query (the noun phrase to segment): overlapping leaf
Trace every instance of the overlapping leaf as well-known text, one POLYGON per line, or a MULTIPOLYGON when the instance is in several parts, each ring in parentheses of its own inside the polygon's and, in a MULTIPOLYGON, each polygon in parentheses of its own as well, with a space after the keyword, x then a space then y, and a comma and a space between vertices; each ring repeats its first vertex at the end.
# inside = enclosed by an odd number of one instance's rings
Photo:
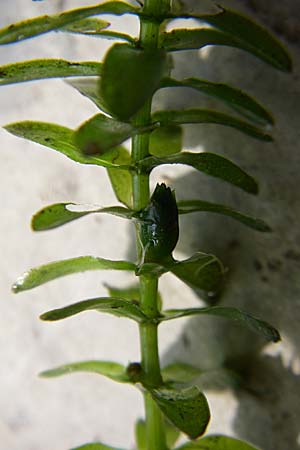
POLYGON ((58 278, 71 274, 85 271, 96 270, 122 270, 135 271, 135 264, 127 261, 113 261, 101 258, 90 256, 85 256, 83 257, 79 257, 53 262, 31 269, 18 278, 12 288, 15 293, 31 289, 58 278))
POLYGON ((104 112, 109 113, 109 112, 105 106, 104 102, 100 95, 99 88, 98 89, 99 78, 93 77, 88 78, 82 78, 71 80, 67 80, 66 83, 73 87, 83 95, 93 102, 100 110, 104 112))
POLYGON ((56 321, 73 316, 81 312, 93 310, 100 312, 108 313, 116 316, 129 318, 139 323, 149 320, 143 313, 135 302, 130 302, 120 298, 102 297, 93 299, 86 300, 47 312, 40 316, 41 320, 48 321, 56 321))
POLYGON ((256 127, 246 122, 227 114, 215 111, 202 109, 191 109, 187 110, 177 110, 159 111, 153 114, 152 119, 163 125, 194 124, 206 123, 213 124, 218 124, 230 127, 240 131, 243 133, 260 140, 269 142, 272 141, 272 137, 264 130, 256 127))
POLYGON ((177 448, 177 450, 260 450, 252 445, 240 440, 233 438, 220 435, 214 435, 212 436, 208 436, 197 441, 193 442, 189 442, 177 448))
POLYGON ((181 431, 186 434, 192 439, 195 439, 204 433, 210 419, 210 413, 206 398, 195 386, 190 388, 181 390, 168 389, 164 388, 151 390, 151 394, 153 398, 167 418, 181 431))
POLYGON ((191 166, 200 171, 208 175, 215 177, 232 184, 249 193, 254 194, 258 194, 258 185, 254 178, 249 175, 239 167, 229 160, 216 154, 204 152, 200 153, 183 152, 181 153, 162 158, 158 158, 153 156, 145 158, 137 164, 139 168, 149 172, 156 167, 163 164, 183 164, 191 166))
POLYGON ((175 125, 169 126, 163 126, 156 129, 150 134, 149 151, 150 154, 158 157, 162 157, 177 153, 181 151, 182 147, 182 127, 175 125))
POLYGON ((82 445, 79 447, 73 448, 69 450, 125 450, 123 449, 117 448, 105 445, 106 444, 96 443, 91 443, 82 445))
POLYGON ((129 138, 144 130, 135 127, 128 123, 119 121, 101 114, 97 114, 80 126, 74 135, 75 142, 85 155, 104 155, 109 150, 119 145, 129 138))
POLYGON ((86 372, 98 374, 106 377, 114 381, 125 383, 129 383, 130 381, 128 376, 126 372, 126 368, 122 365, 114 362, 108 361, 103 361, 91 360, 89 361, 84 361, 63 365, 50 370, 44 371, 39 374, 41 377, 48 378, 56 377, 68 374, 79 372, 86 372))
MULTIPOLYGON (((136 423, 135 430, 135 434, 137 446, 138 450, 147 450, 147 446, 146 427, 145 420, 139 419, 136 423)), ((180 435, 180 431, 176 428, 168 420, 164 420, 164 427, 166 438, 166 443, 168 448, 172 449, 176 443, 180 435)))
POLYGON ((176 319, 182 317, 197 315, 212 315, 222 317, 228 319, 233 320, 247 327, 253 331, 261 335, 268 340, 273 342, 277 342, 280 340, 280 336, 277 330, 272 326, 266 322, 256 318, 253 316, 236 308, 219 306, 212 306, 214 307, 196 308, 176 309, 164 311, 161 319, 159 320, 162 321, 176 319))
POLYGON ((98 76, 101 70, 102 64, 97 62, 89 61, 82 61, 78 62, 68 61, 61 59, 36 59, 38 60, 33 60, 0 66, 0 85, 5 85, 36 80, 53 78, 98 76))
POLYGON ((130 219, 135 215, 134 211, 120 206, 107 207, 103 208, 90 208, 72 203, 59 203, 51 205, 45 207, 39 211, 33 216, 31 224, 34 231, 43 231, 55 228, 63 225, 69 222, 90 214, 99 213, 108 213, 120 217, 130 219))
POLYGON ((273 124, 274 120, 271 114, 260 104, 254 99, 244 92, 227 84, 220 83, 216 83, 196 78, 189 78, 181 80, 178 80, 170 78, 166 78, 161 81, 161 87, 185 87, 194 89, 209 96, 216 98, 247 118, 255 122, 263 124, 273 124))
POLYGON ((281 43, 265 29, 250 19, 236 12, 222 8, 220 13, 209 15, 199 15, 191 13, 185 11, 183 6, 181 12, 177 11, 173 18, 194 18, 208 24, 215 29, 207 29, 175 30, 163 36, 163 45, 172 50, 182 50, 188 48, 200 48, 206 45, 226 45, 238 48, 247 51, 278 69, 285 71, 290 71, 292 64, 290 56, 281 43))
POLYGON ((88 156, 83 154, 74 143, 74 131, 66 127, 50 123, 33 121, 23 121, 6 125, 4 128, 10 133, 14 135, 34 142, 55 150, 63 154, 72 160, 79 163, 97 165, 107 167, 119 167, 119 165, 114 163, 114 159, 118 157, 119 153, 118 147, 114 148, 102 155, 88 156))
POLYGON ((270 227, 262 220, 257 218, 252 217, 235 210, 230 207, 205 201, 199 200, 187 200, 177 202, 179 214, 186 214, 196 212, 210 212, 224 215, 232 218, 255 230, 263 232, 267 232, 271 231, 270 227))
POLYGON ((108 52, 103 63, 101 80, 100 85, 100 94, 112 115, 128 121, 145 103, 152 95, 158 87, 166 67, 166 55, 164 51, 160 49, 142 49, 136 48, 127 44, 115 44, 108 52))
POLYGON ((197 252, 191 257, 185 260, 176 262, 169 266, 171 272, 182 281, 197 291, 205 291, 211 293, 216 293, 220 288, 222 284, 224 275, 224 269, 220 261, 213 255, 197 252))
MULTIPOLYGON (((132 182, 132 177, 130 171, 126 170, 122 170, 118 168, 117 170, 108 168, 107 170, 111 183, 113 189, 117 199, 129 208, 132 208, 133 201, 132 182)), ((113 161, 121 166, 129 166, 131 163, 131 158, 129 153, 125 148, 119 151, 119 156, 113 161)))
POLYGON ((18 42, 33 37, 55 30, 59 30, 69 25, 95 15, 108 14, 118 15, 129 14, 137 14, 140 9, 121 1, 109 1, 98 5, 85 7, 72 10, 50 16, 42 16, 23 21, 4 28, 0 30, 0 45, 18 42))

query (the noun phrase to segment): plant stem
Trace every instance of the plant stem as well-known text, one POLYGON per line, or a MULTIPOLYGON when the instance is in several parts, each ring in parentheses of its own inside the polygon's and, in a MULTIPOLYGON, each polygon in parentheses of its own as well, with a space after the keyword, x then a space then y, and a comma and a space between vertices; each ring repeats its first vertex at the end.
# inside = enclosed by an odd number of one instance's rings
MULTIPOLYGON (((142 366, 145 385, 153 388, 159 386, 162 382, 159 358, 158 345, 157 324, 154 322, 148 322, 140 325, 141 366, 142 366)), ((164 426, 163 415, 147 390, 144 394, 145 410, 146 432, 147 450, 167 450, 164 426)), ((159 21, 154 19, 160 14, 164 5, 169 5, 169 0, 145 0, 143 11, 146 17, 141 17, 140 22, 140 33, 139 46, 144 49, 151 48, 157 48, 158 44, 159 30, 159 21), (151 16, 154 20, 150 20, 151 16)), ((143 312, 149 317, 155 319, 159 314, 157 302, 158 277, 152 276, 140 276, 140 306, 143 312)), ((149 201, 149 174, 134 173, 132 177, 133 193, 133 208, 138 211, 146 207, 149 201)), ((137 162, 149 155, 149 134, 146 133, 133 137, 131 157, 133 163, 137 162)), ((150 98, 137 114, 134 121, 136 125, 142 126, 149 124, 151 117, 151 108, 152 100, 150 98)), ((141 263, 143 250, 141 247, 138 227, 136 227, 136 233, 138 260, 141 263)))

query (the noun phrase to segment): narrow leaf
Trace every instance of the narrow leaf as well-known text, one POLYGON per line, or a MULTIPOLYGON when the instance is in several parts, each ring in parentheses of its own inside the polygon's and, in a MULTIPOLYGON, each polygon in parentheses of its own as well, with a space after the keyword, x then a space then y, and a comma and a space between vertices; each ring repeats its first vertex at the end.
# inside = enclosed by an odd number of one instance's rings
POLYGON ((273 342, 277 342, 280 340, 280 336, 277 330, 272 326, 266 322, 256 318, 251 315, 240 310, 239 309, 230 307, 214 306, 215 307, 199 308, 195 308, 179 309, 167 310, 163 312, 164 316, 160 321, 170 320, 186 316, 207 314, 221 317, 233 320, 247 327, 253 331, 261 335, 268 340, 273 342))
POLYGON ((193 442, 189 442, 177 448, 177 450, 260 450, 252 445, 240 440, 233 438, 220 435, 211 435, 213 436, 208 436, 197 441, 193 442))
POLYGON ((128 209, 120 206, 100 208, 90 208, 72 203, 59 203, 44 207, 33 216, 31 224, 33 231, 43 231, 55 228, 63 225, 69 222, 90 214, 99 213, 106 213, 129 219, 133 218, 135 214, 134 211, 128 209))
POLYGON ((49 16, 42 16, 16 23, 0 30, 0 45, 18 42, 33 37, 55 30, 59 30, 73 23, 95 15, 105 14, 122 15, 127 13, 130 14, 137 14, 140 9, 121 1, 110 1, 99 5, 80 8, 49 16))
POLYGON ((168 156, 169 155, 180 152, 182 148, 182 127, 175 125, 171 125, 169 126, 162 126, 156 129, 150 134, 149 153, 155 156, 160 157, 168 156))
POLYGON ((181 431, 186 434, 192 439, 195 439, 204 433, 210 419, 210 413, 206 398, 195 386, 187 389, 181 390, 166 389, 166 388, 152 390, 151 394, 153 398, 167 418, 181 431))
POLYGON ((189 383, 194 381, 198 377, 202 374, 202 370, 191 365, 183 363, 174 363, 169 365, 162 369, 162 374, 164 382, 167 383, 171 382, 174 383, 189 383))
POLYGON ((129 318, 140 323, 148 319, 136 304, 120 298, 104 297, 86 300, 44 313, 40 316, 41 320, 48 321, 55 321, 70 317, 84 311, 95 310, 99 312, 109 313, 116 316, 129 318))
POLYGON ((108 152, 103 155, 89 156, 83 155, 79 149, 74 145, 74 131, 68 128, 59 125, 43 122, 23 121, 6 125, 4 128, 10 133, 14 135, 34 142, 58 151, 74 161, 83 164, 90 164, 108 167, 120 167, 113 162, 120 152, 117 147, 108 152))
POLYGON ((292 67, 292 62, 290 56, 281 43, 264 28, 250 19, 236 12, 222 8, 222 11, 218 14, 212 15, 208 15, 202 18, 205 22, 227 34, 233 38, 236 44, 235 46, 249 52, 280 70, 286 71, 290 71, 292 67))
POLYGON ((185 260, 176 262, 170 266, 170 271, 181 280, 193 289, 197 291, 205 291, 211 293, 215 293, 219 291, 224 278, 224 269, 220 261, 213 255, 197 252, 191 257, 185 260))
POLYGON ((41 372, 39 376, 46 378, 56 377, 77 372, 84 372, 95 373, 101 375, 118 382, 125 383, 129 382, 128 376, 126 372, 126 368, 122 365, 114 362, 106 361, 98 361, 92 360, 90 361, 85 361, 79 362, 63 365, 53 369, 41 372))
POLYGON ((76 145, 81 149, 84 154, 89 155, 104 155, 109 150, 119 145, 129 138, 138 133, 138 129, 127 123, 118 121, 118 120, 110 118, 102 114, 97 114, 80 126, 75 133, 74 137, 76 145))
POLYGON ((90 256, 80 257, 52 262, 30 270, 19 277, 11 289, 16 293, 36 287, 53 280, 67 275, 85 271, 96 270, 125 270, 134 271, 136 266, 132 263, 127 261, 115 261, 90 256))
POLYGON ((160 49, 151 49, 145 50, 136 48, 127 44, 115 44, 108 52, 103 63, 100 87, 100 94, 112 115, 127 120, 137 112, 151 96, 158 87, 166 66, 166 55, 164 51, 160 49))
POLYGON ((250 136, 263 141, 272 141, 272 137, 265 132, 265 131, 239 119, 220 112, 202 109, 181 110, 158 111, 152 115, 153 120, 158 122, 163 125, 190 124, 198 124, 203 123, 218 124, 230 127, 238 130, 250 136))
POLYGON ((182 87, 191 88, 207 95, 218 99, 230 107, 250 120, 263 124, 274 124, 274 120, 271 114, 260 104, 246 93, 241 90, 226 84, 220 83, 216 83, 205 80, 194 78, 189 78, 181 80, 181 81, 170 78, 164 78, 161 83, 161 87, 182 87))
POLYGON ((258 186, 254 178, 249 175, 239 167, 229 160, 216 154, 204 152, 200 153, 183 152, 178 154, 162 158, 153 157, 148 157, 142 160, 138 163, 138 167, 149 172, 156 167, 163 164, 183 164, 191 166, 200 171, 208 175, 215 177, 232 184, 249 193, 254 194, 258 194, 258 186))
POLYGON ((0 66, 0 85, 5 85, 36 80, 54 78, 71 77, 84 76, 82 77, 91 76, 98 76, 101 70, 102 64, 97 62, 91 62, 87 61, 77 62, 68 61, 61 59, 38 59, 29 61, 16 63, 0 66))
POLYGON ((62 31, 88 36, 99 37, 108 39, 112 39, 123 40, 133 44, 135 43, 135 39, 129 35, 124 33, 120 33, 115 31, 109 30, 105 30, 110 24, 107 22, 97 19, 91 18, 93 19, 85 19, 71 24, 59 30, 62 31))
POLYGON ((200 200, 188 200, 186 201, 181 201, 177 202, 179 214, 186 214, 196 212, 210 212, 224 215, 232 218, 255 230, 263 232, 268 232, 272 230, 263 220, 251 217, 233 209, 227 206, 200 200))
MULTIPOLYGON (((105 285, 111 297, 120 297, 127 300, 133 300, 137 302, 141 301, 140 300, 140 289, 139 284, 134 284, 130 286, 128 286, 124 288, 116 288, 106 284, 105 285)), ((159 292, 157 294, 157 301, 158 309, 160 312, 162 305, 162 298, 159 292)))
POLYGON ((85 444, 79 447, 73 448, 69 450, 122 450, 122 449, 109 446, 99 443, 88 443, 90 444, 85 444))
MULTIPOLYGON (((127 170, 116 169, 118 170, 113 169, 107 169, 111 184, 117 199, 129 208, 132 208, 133 203, 132 182, 132 178, 131 173, 127 170)), ((118 157, 114 161, 116 164, 121 165, 130 166, 131 162, 131 158, 129 153, 125 148, 121 151, 120 149, 118 157)))

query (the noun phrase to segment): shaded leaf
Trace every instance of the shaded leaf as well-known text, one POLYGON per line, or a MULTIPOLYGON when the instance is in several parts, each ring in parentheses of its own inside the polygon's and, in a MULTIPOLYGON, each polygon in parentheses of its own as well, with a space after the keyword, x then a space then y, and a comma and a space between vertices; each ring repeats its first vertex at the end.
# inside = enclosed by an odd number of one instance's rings
POLYGON ((181 80, 181 81, 170 78, 166 78, 161 81, 161 87, 181 87, 192 88, 212 97, 216 98, 220 100, 230 107, 250 120, 264 124, 274 124, 274 120, 271 114, 253 98, 241 90, 226 84, 220 83, 216 83, 205 80, 194 78, 189 78, 181 80))
MULTIPOLYGON (((135 284, 124 288, 116 288, 111 286, 107 284, 105 284, 105 286, 108 290, 110 296, 113 297, 120 297, 127 300, 134 300, 137 302, 141 301, 140 300, 140 289, 139 284, 135 284)), ((160 310, 162 306, 162 299, 160 294, 158 291, 157 296, 158 311, 159 310, 160 310)))
POLYGON ((222 11, 218 14, 212 15, 208 15, 202 18, 205 22, 229 35, 234 39, 236 47, 243 49, 249 52, 280 70, 286 71, 290 71, 292 67, 292 62, 290 56, 282 44, 273 36, 269 32, 269 31, 250 19, 236 12, 222 8, 222 11))
POLYGON ((120 298, 104 297, 86 300, 44 313, 40 316, 41 320, 48 321, 55 321, 70 317, 84 311, 95 310, 99 312, 109 313, 116 316, 129 318, 137 322, 142 322, 148 319, 136 304, 120 298))
POLYGON ((249 193, 254 194, 258 194, 258 185, 254 178, 249 175, 239 167, 229 160, 223 157, 213 153, 202 152, 202 153, 181 152, 181 153, 162 158, 158 158, 153 156, 145 158, 138 163, 137 166, 142 169, 149 172, 156 167, 163 164, 183 164, 191 166, 200 171, 206 174, 223 180, 232 184, 249 193))
POLYGON ((12 288, 12 290, 16 293, 36 287, 53 280, 70 274, 86 271, 95 270, 125 270, 134 271, 136 266, 132 263, 127 261, 113 261, 101 258, 90 256, 85 256, 83 257, 79 257, 53 262, 31 269, 18 278, 12 288))
POLYGON ((247 327, 253 331, 261 335, 268 340, 273 342, 277 342, 280 340, 280 336, 277 330, 272 326, 266 322, 256 318, 251 315, 236 308, 228 307, 216 306, 211 307, 179 309, 167 310, 163 312, 164 317, 161 318, 160 321, 170 320, 186 316, 207 314, 221 317, 233 320, 247 327))
POLYGON ((176 262, 170 266, 170 271, 177 277, 193 289, 197 291, 202 291, 203 290, 210 293, 216 293, 220 288, 222 284, 224 276, 224 268, 218 258, 213 255, 197 252, 191 257, 185 260, 176 262))
MULTIPOLYGON (((111 184, 117 199, 129 208, 132 208, 133 203, 132 182, 132 178, 131 173, 127 170, 115 169, 107 169, 111 184)), ((131 164, 131 158, 129 153, 125 148, 118 152, 120 153, 114 161, 116 164, 128 166, 131 164)))
POLYGON ((177 450, 221 450, 259 450, 258 448, 243 441, 233 438, 220 435, 214 435, 212 436, 208 436, 197 441, 193 442, 189 442, 177 448, 177 450))
POLYGON ((169 383, 169 382, 180 383, 189 383, 195 380, 203 372, 200 369, 191 365, 183 363, 172 363, 162 369, 162 374, 164 382, 169 383))
MULTIPOLYGON (((147 450, 146 429, 146 425, 144 420, 140 419, 135 423, 135 434, 138 450, 147 450)), ((164 424, 164 428, 166 436, 166 442, 168 449, 173 448, 180 435, 180 431, 176 428, 166 419, 164 424)))
POLYGON ((150 134, 149 153, 155 156, 161 157, 170 155, 175 153, 179 153, 182 148, 182 130, 180 126, 174 125, 169 126, 163 126, 156 129, 150 134))
POLYGON ((130 219, 135 215, 134 211, 128 209, 120 206, 100 208, 92 207, 94 208, 89 208, 86 206, 79 205, 72 203, 59 203, 51 205, 45 207, 36 213, 32 218, 31 226, 34 231, 43 231, 55 228, 63 225, 69 222, 90 214, 99 213, 106 213, 118 216, 119 217, 130 219))
POLYGON ((232 218, 255 230, 263 232, 268 232, 272 230, 263 220, 251 217, 233 209, 225 205, 222 205, 200 200, 187 200, 177 202, 179 214, 186 214, 196 212, 210 212, 224 215, 232 218))
POLYGON ((103 155, 89 156, 83 155, 79 149, 74 145, 74 131, 68 128, 58 125, 44 122, 30 121, 23 121, 6 125, 4 128, 10 133, 14 135, 34 142, 58 151, 74 161, 84 164, 90 164, 108 167, 120 167, 112 161, 118 156, 119 152, 117 147, 108 152, 103 155))
POLYGON ((91 62, 87 61, 77 62, 68 61, 61 59, 38 59, 29 61, 16 63, 0 66, 0 85, 6 85, 10 84, 43 79, 68 77, 87 76, 96 76, 100 74, 102 64, 97 62, 91 62))
POLYGON ((202 109, 191 109, 187 110, 178 110, 158 111, 152 115, 153 120, 158 122, 163 125, 176 124, 198 124, 203 123, 218 124, 230 127, 238 130, 250 136, 263 141, 272 141, 272 137, 265 132, 265 131, 239 119, 220 112, 202 109))
POLYGON ((87 18, 89 19, 84 19, 71 24, 59 30, 77 34, 89 36, 98 37, 109 39, 113 39, 124 40, 130 43, 135 43, 135 39, 127 34, 114 31, 110 30, 104 30, 107 26, 111 25, 109 23, 101 20, 92 18, 93 19, 87 18))
POLYGON ((130 382, 126 372, 126 368, 122 365, 114 362, 106 361, 100 361, 92 360, 90 361, 84 361, 63 365, 40 373, 39 376, 47 378, 57 377, 60 376, 77 372, 84 372, 95 373, 101 375, 118 382, 125 383, 130 382))
POLYGON ((49 16, 42 16, 19 22, 11 25, 0 30, 0 45, 18 42, 33 37, 55 30, 59 30, 73 23, 95 15, 105 14, 122 15, 127 13, 130 14, 137 14, 140 9, 121 1, 110 1, 101 4, 70 10, 62 13, 49 16))
POLYGON ((90 444, 85 444, 79 447, 73 448, 69 450, 121 450, 123 449, 108 446, 100 443, 88 443, 90 444))
POLYGON ((97 114, 80 126, 75 132, 74 137, 76 145, 81 149, 84 154, 89 155, 103 155, 112 148, 115 147, 139 132, 139 130, 131 125, 106 116, 102 114, 97 114))
POLYGON ((160 49, 150 49, 146 50, 135 48, 127 44, 115 44, 108 52, 103 63, 100 87, 100 94, 111 113, 123 120, 127 120, 137 112, 151 96, 158 87, 166 66, 166 55, 164 51, 160 49))
POLYGON ((206 398, 195 386, 190 388, 181 390, 168 389, 164 388, 151 390, 151 394, 153 398, 167 418, 181 431, 186 434, 192 439, 194 439, 200 436, 204 433, 210 419, 210 413, 206 398))
POLYGON ((83 95, 93 102, 98 108, 104 112, 109 113, 109 112, 105 106, 104 102, 100 95, 99 91, 98 84, 99 77, 92 77, 88 78, 82 78, 71 80, 67 80, 66 83, 73 87, 83 95))

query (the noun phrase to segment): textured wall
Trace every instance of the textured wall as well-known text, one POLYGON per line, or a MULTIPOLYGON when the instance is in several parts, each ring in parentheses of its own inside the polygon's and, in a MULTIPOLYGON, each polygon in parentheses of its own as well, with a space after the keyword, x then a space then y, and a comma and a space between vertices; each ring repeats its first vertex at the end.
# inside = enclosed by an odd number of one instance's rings
MULTIPOLYGON (((181 359, 209 368, 221 367, 225 363, 236 368, 236 356, 242 357, 237 367, 244 372, 247 387, 232 394, 227 390, 209 392, 213 415, 210 431, 234 433, 252 441, 266 450, 297 450, 299 446, 299 404, 297 397, 300 391, 299 272, 300 257, 298 217, 299 143, 299 9, 296 1, 285 1, 279 9, 267 0, 223 1, 227 5, 247 12, 278 32, 293 54, 294 70, 292 75, 278 73, 249 55, 223 48, 178 55, 177 77, 191 75, 234 84, 253 94, 273 112, 276 119, 273 144, 261 144, 232 131, 213 126, 186 127, 186 148, 195 148, 200 142, 205 149, 227 155, 237 161, 260 180, 261 192, 259 198, 252 198, 222 184, 183 169, 178 179, 178 170, 161 168, 156 173, 156 179, 170 181, 181 198, 197 197, 218 202, 223 201, 260 216, 270 223, 274 231, 269 235, 260 235, 224 219, 195 215, 183 219, 179 251, 186 256, 197 250, 215 252, 229 268, 228 281, 222 300, 223 304, 241 307, 271 322, 282 331, 283 344, 265 347, 265 343, 229 323, 213 320, 189 320, 166 325, 161 329, 162 355, 165 362, 181 359)), ((88 313, 57 324, 42 324, 37 318, 43 311, 77 300, 105 294, 103 282, 128 284, 130 278, 109 272, 78 275, 53 282, 32 292, 11 296, 9 288, 15 277, 28 268, 52 260, 88 254, 121 259, 131 252, 133 240, 128 224, 116 218, 90 217, 50 232, 34 234, 29 229, 30 215, 44 205, 60 201, 70 201, 108 205, 114 201, 105 170, 76 164, 49 150, 17 139, 1 131, 1 267, 1 306, 0 343, 2 351, 0 410, 0 449, 15 450, 66 449, 89 440, 102 439, 116 446, 129 447, 133 442, 133 421, 142 411, 142 402, 139 394, 133 390, 90 375, 77 375, 49 381, 37 379, 38 371, 69 361, 93 358, 116 360, 125 363, 138 359, 138 339, 136 326, 124 320, 88 313)), ((53 121, 73 128, 96 112, 94 107, 61 81, 54 80, 0 88, 1 103, 0 124, 27 119, 53 121)), ((101 59, 109 43, 55 34, 0 49, 0 63, 38 57, 61 57, 69 59, 101 59)), ((0 24, 94 2, 80 0, 32 2, 14 0, 0 7, 0 24)), ((168 306, 194 305, 197 299, 186 287, 167 276, 162 281, 162 290, 168 306)), ((172 100, 163 95, 156 100, 170 105, 197 105, 201 101, 212 107, 216 103, 186 91, 172 100)), ((131 31, 136 25, 127 21, 124 28, 131 31)))

